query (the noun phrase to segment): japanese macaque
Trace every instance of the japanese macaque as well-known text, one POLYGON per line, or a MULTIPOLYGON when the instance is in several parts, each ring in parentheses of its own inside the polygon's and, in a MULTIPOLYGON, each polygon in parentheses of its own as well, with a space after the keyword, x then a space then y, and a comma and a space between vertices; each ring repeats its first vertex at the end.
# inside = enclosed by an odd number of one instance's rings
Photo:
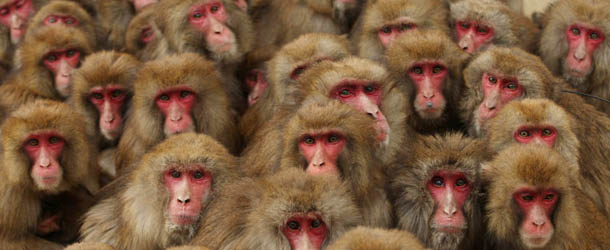
POLYGON ((114 250, 114 248, 109 245, 101 243, 75 243, 77 244, 73 244, 65 248, 64 250, 114 250))
POLYGON ((189 132, 204 133, 216 139, 234 153, 240 150, 240 139, 236 124, 236 114, 232 112, 228 97, 221 87, 221 78, 213 63, 196 54, 186 53, 166 57, 146 63, 140 70, 134 83, 135 89, 134 96, 132 100, 132 112, 127 118, 123 135, 119 141, 116 165, 119 169, 128 167, 141 157, 146 151, 166 138, 179 133, 189 132))
POLYGON ((125 47, 128 52, 134 55, 139 59, 143 61, 147 61, 161 58, 168 53, 167 41, 153 21, 154 17, 157 13, 156 5, 153 5, 146 8, 136 15, 130 22, 125 35, 125 47))
POLYGON ((79 67, 82 59, 92 52, 93 41, 86 34, 79 30, 71 27, 57 26, 49 26, 34 34, 23 43, 19 55, 22 58, 16 59, 22 63, 22 67, 5 82, 0 87, 0 107, 3 113, 7 114, 16 109, 22 104, 27 103, 40 98, 58 100, 64 100, 70 95, 72 87, 72 78, 75 69, 79 67))
POLYGON ((385 62, 385 51, 400 34, 414 30, 437 29, 449 34, 449 30, 447 18, 448 11, 441 0, 378 0, 367 9, 363 18, 363 30, 358 42, 357 47, 358 55, 376 61, 385 62))
POLYGON ((610 233, 607 226, 610 221, 593 204, 589 198, 578 190, 578 167, 568 161, 555 151, 548 148, 535 145, 514 145, 504 150, 490 163, 483 166, 482 177, 489 182, 488 201, 486 205, 487 217, 487 228, 495 245, 490 249, 605 249, 610 243, 610 233))
POLYGON ((439 135, 420 137, 414 143, 410 142, 412 148, 407 159, 398 162, 392 175, 391 187, 388 192, 392 197, 394 216, 397 222, 397 228, 412 232, 428 247, 434 249, 472 249, 478 243, 477 238, 480 233, 480 225, 482 218, 479 202, 480 190, 480 183, 478 169, 483 156, 481 148, 483 142, 458 134, 447 134, 443 136, 439 135))
POLYGON ((106 40, 106 48, 111 49, 122 49, 125 44, 125 33, 130 20, 145 7, 157 3, 159 0, 102 0, 97 2, 97 9, 99 13, 100 24, 104 29, 107 35, 106 40))
MULTIPOLYGON (((554 74, 562 76, 571 86, 579 91, 610 100, 610 68, 606 65, 610 65, 610 58, 606 55, 610 54, 610 39, 606 41, 605 36, 610 34, 610 25, 607 20, 610 15, 610 3, 605 1, 587 0, 561 0, 551 5, 547 10, 544 21, 545 25, 543 29, 539 51, 544 62, 554 74)), ((586 101, 610 116, 610 104, 593 98, 586 98, 586 101)))
POLYGON ((251 4, 255 28, 258 32, 256 43, 256 48, 274 47, 279 48, 304 34, 311 33, 319 33, 342 34, 348 33, 359 15, 363 5, 360 0, 308 0, 302 1, 288 0, 271 0, 267 1, 257 1, 251 4))
POLYGON ((266 91, 270 84, 267 78, 267 71, 266 63, 275 55, 276 51, 268 49, 257 49, 259 50, 254 50, 248 53, 245 58, 240 75, 248 90, 248 106, 250 107, 258 102, 266 91))
POLYGON ((72 95, 69 101, 75 109, 83 115, 87 123, 88 134, 95 136, 95 141, 100 149, 106 149, 100 156, 99 162, 105 174, 111 177, 116 176, 116 168, 114 162, 116 145, 123 132, 126 116, 130 113, 131 101, 134 90, 133 83, 141 63, 131 55, 115 52, 98 52, 87 57, 83 62, 81 67, 75 72, 72 95))
POLYGON ((48 0, 0 0, 0 22, 3 26, 8 27, 8 34, 13 45, 18 44, 22 39, 26 31, 27 26, 30 19, 42 6, 48 2, 48 0))
POLYGON ((395 229, 392 230, 376 228, 370 228, 360 226, 347 232, 331 245, 329 246, 328 250, 377 250, 381 249, 388 250, 424 250, 426 249, 418 239, 409 232, 395 229))
POLYGON ((233 108, 241 113, 246 107, 245 92, 235 75, 237 68, 241 63, 245 54, 252 49, 254 38, 254 33, 251 19, 248 14, 235 5, 235 0, 163 0, 157 7, 158 12, 154 21, 167 40, 170 53, 183 53, 190 52, 200 54, 217 63, 217 68, 221 71, 223 79, 222 86, 228 94, 233 108))
POLYGON ((247 146, 263 126, 268 123, 283 105, 294 105, 296 101, 295 93, 299 90, 296 82, 300 77, 304 73, 312 66, 320 62, 327 60, 339 60, 350 55, 350 47, 349 42, 345 36, 320 33, 311 33, 300 37, 283 47, 275 55, 266 65, 267 73, 267 79, 270 85, 266 91, 259 98, 256 104, 249 108, 242 117, 239 125, 241 134, 245 137, 244 140, 247 146))
POLYGON ((462 70, 470 56, 453 43, 447 35, 438 30, 430 30, 426 31, 414 31, 412 35, 399 36, 391 48, 387 50, 386 55, 389 71, 407 95, 412 107, 411 113, 414 113, 409 118, 409 125, 420 133, 434 133, 444 130, 455 130, 460 128, 457 106, 462 96, 463 82, 462 70))
POLYGON ((553 76, 538 57, 516 48, 501 48, 497 47, 488 50, 477 56, 464 71, 466 89, 460 107, 462 118, 469 123, 471 135, 481 135, 488 131, 488 120, 496 116, 501 109, 511 101, 520 99, 543 98, 551 99, 566 111, 574 120, 572 131, 581 142, 579 151, 581 175, 590 181, 584 183, 594 183, 594 187, 588 188, 587 193, 592 196, 592 200, 600 205, 606 213, 610 213, 610 189, 601 183, 610 183, 610 171, 607 166, 610 161, 610 155, 606 152, 608 148, 607 144, 610 140, 610 118, 587 103, 579 96, 572 93, 572 89, 562 80, 553 76))
POLYGON ((117 249, 148 249, 153 250, 187 244, 196 233, 201 221, 205 220, 210 206, 224 186, 238 178, 237 160, 221 145, 208 135, 189 133, 172 136, 154 147, 142 157, 135 169, 126 176, 130 180, 118 194, 102 200, 86 214, 81 231, 82 242, 98 242, 108 244, 117 249))
POLYGON ((324 249, 346 231, 360 223, 362 219, 347 187, 335 176, 312 176, 299 169, 287 169, 271 176, 256 180, 248 178, 227 187, 219 195, 218 202, 212 205, 201 226, 197 235, 191 244, 201 244, 217 250, 243 249, 275 249, 279 250, 314 249, 324 249))
POLYGON ((80 225, 80 218, 94 202, 93 196, 99 189, 97 165, 91 160, 95 155, 96 146, 89 142, 82 117, 66 104, 53 101, 42 100, 23 105, 6 119, 2 126, 2 167, 0 189, 0 246, 25 245, 14 249, 24 249, 32 247, 38 249, 60 249, 64 247, 50 241, 63 244, 71 242, 77 238, 80 225))
POLYGON ((182 246, 173 247, 166 249, 169 250, 212 250, 206 247, 200 246, 184 245, 182 246))
POLYGON ((459 47, 469 54, 484 50, 492 46, 518 47, 531 52, 536 51, 539 31, 537 26, 529 19, 521 14, 520 12, 516 12, 503 3, 497 0, 461 0, 450 5, 450 24, 452 28, 455 39, 459 47))

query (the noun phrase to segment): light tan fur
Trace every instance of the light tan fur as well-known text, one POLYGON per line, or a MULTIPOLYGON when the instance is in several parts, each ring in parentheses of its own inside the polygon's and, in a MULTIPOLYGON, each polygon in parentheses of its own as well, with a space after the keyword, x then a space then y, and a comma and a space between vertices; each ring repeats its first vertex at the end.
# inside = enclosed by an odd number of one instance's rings
POLYGON ((166 249, 169 250, 212 250, 208 248, 207 247, 199 246, 186 245, 184 246, 173 247, 166 249))
POLYGON ((169 54, 169 50, 167 40, 154 22, 154 17, 158 12, 157 5, 147 6, 131 20, 125 34, 125 45, 126 51, 135 55, 139 60, 146 61, 157 59, 169 54), (144 32, 148 27, 154 36, 153 40, 148 43, 143 43, 141 39, 144 32))
POLYGON ((218 196, 223 187, 238 177, 237 161, 222 145, 207 135, 190 133, 186 133, 171 137, 151 149, 148 153, 144 155, 135 169, 127 176, 128 180, 119 193, 103 200, 90 210, 86 215, 81 230, 83 242, 98 242, 108 244, 119 250, 136 249, 161 249, 188 243, 195 233, 197 226, 187 231, 174 230, 168 221, 169 192, 163 183, 163 173, 171 168, 180 168, 186 171, 195 164, 204 166, 205 170, 210 172, 213 177, 210 196, 206 199, 202 199, 201 221, 204 221, 209 207, 218 196))
POLYGON ((376 228, 370 228, 360 226, 349 231, 327 248, 330 250, 424 250, 426 249, 418 239, 409 232, 395 229, 391 230, 376 228))
POLYGON ((129 167, 133 164, 149 149, 160 142, 165 138, 164 131, 164 117, 160 110, 156 107, 155 98, 164 90, 176 87, 186 87, 193 91, 197 98, 197 103, 193 106, 192 115, 195 127, 195 132, 207 134, 216 139, 228 148, 230 152, 237 153, 240 149, 240 140, 236 124, 236 115, 232 112, 229 98, 221 87, 222 81, 219 73, 216 69, 214 63, 196 54, 189 53, 165 57, 158 60, 147 62, 141 69, 134 84, 135 88, 134 96, 132 100, 132 107, 133 111, 126 122, 125 129, 118 146, 117 167, 120 169, 129 167))
POLYGON ((113 250, 115 249, 106 244, 100 243, 75 243, 77 244, 73 244, 65 248, 64 250, 113 250))
POLYGON ((99 23, 103 28, 106 35, 105 48, 119 50, 123 49, 125 44, 125 33, 130 20, 132 19, 135 14, 135 10, 132 4, 127 0, 98 0, 97 4, 97 8, 99 12, 99 23))

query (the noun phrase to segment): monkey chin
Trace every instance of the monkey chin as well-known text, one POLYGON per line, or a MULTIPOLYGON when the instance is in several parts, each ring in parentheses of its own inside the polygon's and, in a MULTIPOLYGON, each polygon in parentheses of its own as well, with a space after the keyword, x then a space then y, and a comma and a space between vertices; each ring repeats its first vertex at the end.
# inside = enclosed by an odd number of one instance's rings
POLYGON ((40 191, 48 193, 58 193, 59 191, 58 189, 62 181, 63 177, 63 173, 61 172, 56 176, 44 176, 46 177, 37 176, 33 178, 36 186, 40 191))
POLYGON ((183 245, 189 243, 196 233, 199 226, 199 220, 197 219, 194 223, 181 225, 176 224, 171 221, 168 217, 165 224, 165 230, 169 237, 170 245, 183 245))
POLYGON ((432 228, 432 232, 428 240, 427 245, 433 249, 438 250, 453 250, 458 249, 458 247, 461 243, 464 237, 464 228, 457 228, 453 227, 451 228, 432 228))
POLYGON ((231 41, 219 46, 214 46, 208 45, 206 50, 210 51, 211 59, 217 62, 221 62, 224 64, 230 64, 239 63, 243 55, 240 51, 236 40, 234 36, 231 41))
POLYGON ((545 247, 552 237, 553 233, 553 230, 545 235, 540 235, 532 236, 528 234, 521 232, 520 233, 521 240, 526 247, 532 249, 542 248, 545 247))
POLYGON ((582 72, 578 71, 572 69, 567 66, 564 66, 562 77, 565 80, 573 87, 579 90, 583 91, 587 91, 588 85, 587 87, 587 83, 592 72, 592 69, 590 69, 586 72, 582 72))

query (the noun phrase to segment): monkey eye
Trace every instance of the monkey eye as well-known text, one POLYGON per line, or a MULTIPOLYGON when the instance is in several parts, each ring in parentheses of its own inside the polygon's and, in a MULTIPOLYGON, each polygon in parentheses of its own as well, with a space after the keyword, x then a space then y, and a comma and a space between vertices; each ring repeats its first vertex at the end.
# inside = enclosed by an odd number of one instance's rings
POLYGON ((542 136, 551 136, 553 134, 553 130, 546 128, 548 129, 543 129, 542 134, 542 136))
POLYGON ((331 135, 330 137, 329 135, 328 142, 330 143, 334 143, 338 141, 339 139, 340 138, 336 135, 331 135))
POLYGON ((204 16, 200 13, 196 13, 192 15, 192 17, 198 19, 204 16))
POLYGON ((294 76, 298 76, 304 72, 306 68, 306 66, 300 66, 296 68, 295 68, 292 74, 294 76))
POLYGON ((456 186, 460 186, 458 187, 465 186, 467 183, 467 181, 463 179, 458 179, 456 182, 456 186))
POLYGON ((315 139, 313 137, 309 136, 307 137, 306 137, 302 140, 307 144, 313 144, 315 143, 315 139))
POLYGON ((519 133, 519 136, 522 137, 530 137, 530 135, 529 131, 525 130, 521 130, 519 133))
POLYGON ((507 84, 506 87, 507 88, 512 90, 517 89, 517 84, 516 84, 512 82, 511 82, 507 84))
POLYGON ((441 72, 443 68, 442 66, 438 65, 437 65, 433 67, 433 73, 434 73, 436 74, 441 72))
POLYGON ((111 95, 113 98, 117 98, 123 95, 123 91, 121 90, 113 90, 111 94, 111 95))
POLYGON ((203 178, 204 174, 200 171, 196 171, 193 175, 193 176, 195 179, 199 179, 203 178))
POLYGON ((7 7, 3 7, 5 8, 0 9, 0 14, 1 16, 5 16, 9 14, 10 12, 8 8, 7 7))
POLYGON ((21 1, 17 1, 15 4, 16 9, 19 9, 24 5, 25 1, 26 0, 19 0, 21 1))
POLYGON ((159 99, 163 101, 169 101, 170 99, 170 97, 168 95, 164 94, 160 96, 159 99))
POLYGON ((554 199, 554 194, 547 194, 546 196, 545 194, 544 200, 545 200, 549 201, 554 199))
POLYGON ((75 23, 76 20, 75 19, 71 17, 68 17, 64 19, 64 22, 67 24, 71 24, 75 23))
POLYGON ((66 54, 67 54, 67 57, 71 57, 75 55, 76 53, 76 51, 74 50, 68 50, 66 54))
POLYGON ((575 35, 580 35, 580 29, 575 27, 574 26, 571 30, 571 32, 575 35))
POLYGON ((599 35, 597 32, 593 32, 589 34, 589 38, 592 40, 595 40, 599 39, 600 36, 599 35))
POLYGON ((351 91, 347 89, 341 89, 339 93, 341 97, 348 97, 352 95, 351 91))
POLYGON ((493 76, 489 76, 488 80, 492 83, 495 83, 493 84, 497 83, 497 79, 494 77, 493 76))
POLYGON ((100 100, 103 99, 103 95, 100 93, 94 93, 90 96, 92 96, 92 98, 100 100))
POLYGON ((181 174, 180 172, 173 170, 172 170, 170 174, 173 178, 180 178, 181 174))
POLYGON ((375 89, 375 87, 368 85, 370 86, 365 86, 364 89, 365 93, 370 93, 374 91, 375 89))
POLYGON ((470 27, 470 23, 466 22, 462 22, 461 21, 460 26, 465 29, 469 29, 470 27))
POLYGON ((300 228, 300 224, 298 222, 294 221, 291 221, 287 223, 288 228, 292 230, 299 230, 300 228))
POLYGON ((210 12, 213 13, 217 12, 219 10, 219 6, 218 5, 214 5, 210 7, 210 12))
POLYGON ((484 26, 477 26, 477 32, 482 34, 486 34, 489 33, 489 28, 488 28, 484 26))
POLYGON ((412 72, 419 75, 419 74, 423 74, 423 70, 421 66, 416 66, 412 68, 411 72, 412 72))
POLYGON ((46 57, 46 60, 50 62, 53 62, 57 60, 57 56, 55 55, 50 55, 46 57))
POLYGON ((180 96, 181 98, 185 98, 191 95, 191 92, 187 91, 181 91, 180 96))
POLYGON ((526 195, 522 195, 521 198, 522 200, 527 201, 533 201, 534 197, 533 196, 529 194, 524 194, 526 195))
POLYGON ((412 28, 412 24, 407 23, 403 23, 402 25, 401 23, 400 30, 407 30, 412 28))
POLYGON ((383 26, 381 29, 382 32, 388 34, 390 34, 392 30, 392 27, 388 25, 387 26, 383 26))
POLYGON ((39 143, 38 139, 30 139, 27 143, 28 145, 33 146, 38 146, 39 144, 39 143))
POLYGON ((49 23, 56 23, 57 21, 57 19, 53 16, 52 16, 48 19, 49 23))
POLYGON ((311 228, 317 228, 321 226, 322 224, 322 222, 320 220, 316 219, 314 220, 312 220, 311 224, 311 228))
POLYGON ((432 180, 432 184, 438 187, 442 187, 444 184, 444 180, 440 177, 434 177, 432 180))

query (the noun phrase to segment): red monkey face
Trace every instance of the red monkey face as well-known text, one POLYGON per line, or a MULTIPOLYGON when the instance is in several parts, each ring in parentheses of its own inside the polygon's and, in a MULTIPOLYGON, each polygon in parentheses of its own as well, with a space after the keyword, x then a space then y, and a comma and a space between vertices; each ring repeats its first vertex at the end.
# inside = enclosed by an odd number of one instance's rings
POLYGON ((396 20, 391 24, 387 24, 382 27, 378 30, 378 37, 381 43, 386 49, 389 48, 393 41, 401 34, 405 32, 417 29, 417 25, 408 19, 403 17, 396 20))
POLYGON ((479 128, 488 120, 496 116, 497 112, 506 104, 511 101, 522 96, 524 91, 523 88, 515 78, 513 78, 498 76, 488 73, 484 73, 482 79, 482 86, 484 93, 483 100, 478 109, 477 116, 479 128))
POLYGON ((65 98, 69 96, 71 92, 71 83, 73 71, 80 66, 80 62, 81 52, 72 48, 67 50, 55 51, 48 54, 44 59, 43 64, 52 72, 54 76, 54 80, 55 88, 60 95, 65 98))
POLYGON ((604 34, 599 29, 585 26, 586 25, 580 25, 574 24, 566 28, 566 34, 569 46, 568 54, 566 55, 564 69, 564 73, 570 76, 579 78, 586 77, 593 71, 593 57, 595 52, 605 39, 604 34))
POLYGON ((116 85, 109 85, 104 87, 96 87, 91 89, 89 96, 90 102, 97 108, 99 115, 99 128, 101 133, 107 140, 112 141, 118 139, 122 133, 123 123, 123 112, 126 99, 127 93, 123 87, 116 85))
POLYGON ((48 16, 44 19, 43 24, 46 26, 59 25, 72 26, 76 27, 77 26, 79 22, 78 21, 75 17, 68 15, 57 15, 53 14, 48 16))
POLYGON ((12 2, 0 7, 0 23, 1 23, 10 29, 10 34, 12 43, 16 44, 20 41, 22 36, 25 32, 29 18, 35 12, 34 7, 31 0, 16 0, 12 2))
POLYGON ((269 84, 266 80, 264 75, 264 71, 259 69, 255 69, 250 71, 246 77, 245 81, 250 91, 248 98, 248 105, 251 106, 257 102, 264 92, 269 86, 269 84))
POLYGON ((522 242, 529 248, 542 248, 549 242, 553 235, 554 231, 554 227, 551 220, 551 216, 557 204, 559 194, 555 191, 551 189, 541 190, 535 190, 531 188, 524 188, 514 193, 513 196, 515 202, 523 215, 519 231, 522 242))
POLYGON ((416 64, 408 70, 408 74, 414 83, 416 90, 416 94, 414 104, 415 109, 419 116, 425 119, 435 119, 440 117, 444 111, 446 103, 443 93, 444 84, 448 72, 446 67, 440 63, 423 63, 419 64, 416 64))
POLYGON ((382 98, 381 90, 379 84, 356 80, 345 80, 337 85, 331 92, 331 98, 337 99, 344 103, 349 105, 356 109, 369 115, 376 120, 375 126, 377 133, 377 140, 386 146, 389 141, 390 128, 386 118, 379 108, 382 98))
POLYGON ((551 147, 553 147, 558 133, 554 126, 550 126, 532 127, 528 126, 524 126, 516 130, 514 134, 514 137, 517 142, 525 144, 534 143, 551 147))
POLYGON ((211 189, 212 177, 211 173, 207 172, 202 166, 193 166, 192 170, 186 170, 172 169, 165 172, 163 176, 165 185, 170 194, 170 199, 168 209, 169 222, 174 225, 181 227, 188 227, 198 223, 203 204, 208 200, 211 189))
POLYGON ((226 22, 228 17, 223 3, 219 1, 208 3, 192 7, 190 12, 189 21, 194 29, 201 31, 204 34, 208 49, 217 53, 226 53, 237 49, 235 36, 229 27, 227 27, 226 22))
POLYGON ((296 215, 289 219, 281 229, 284 234, 290 243, 292 250, 303 249, 320 250, 322 249, 322 245, 328 233, 328 229, 325 223, 321 220, 319 216, 310 213, 305 215, 296 215))
POLYGON ((338 133, 331 133, 325 133, 309 135, 306 135, 300 140, 299 145, 301 152, 308 164, 306 172, 313 175, 324 174, 330 174, 339 175, 339 171, 337 161, 346 142, 346 139, 338 133))
POLYGON ((195 94, 191 91, 187 89, 176 89, 174 90, 169 90, 162 93, 156 98, 156 102, 157 106, 164 116, 165 121, 164 124, 164 132, 167 137, 174 134, 189 132, 195 132, 195 127, 194 120, 192 117, 192 110, 197 101, 195 94))
POLYGON ((463 49, 466 53, 472 54, 476 52, 487 44, 493 39, 494 35, 494 29, 490 26, 484 24, 480 22, 470 21, 458 21, 455 28, 459 47, 463 49))
POLYGON ((427 188, 435 201, 436 209, 433 215, 431 226, 437 231, 452 234, 460 234, 467 226, 463 210, 464 204, 469 194, 471 188, 463 173, 450 171, 439 171, 433 175, 432 179, 430 179, 427 185, 427 188))
POLYGON ((50 191, 56 188, 62 183, 63 173, 62 167, 59 162, 59 158, 65 145, 65 141, 61 136, 51 133, 42 133, 40 134, 33 134, 27 139, 24 145, 24 150, 32 163, 30 174, 36 186, 43 191, 50 191))

